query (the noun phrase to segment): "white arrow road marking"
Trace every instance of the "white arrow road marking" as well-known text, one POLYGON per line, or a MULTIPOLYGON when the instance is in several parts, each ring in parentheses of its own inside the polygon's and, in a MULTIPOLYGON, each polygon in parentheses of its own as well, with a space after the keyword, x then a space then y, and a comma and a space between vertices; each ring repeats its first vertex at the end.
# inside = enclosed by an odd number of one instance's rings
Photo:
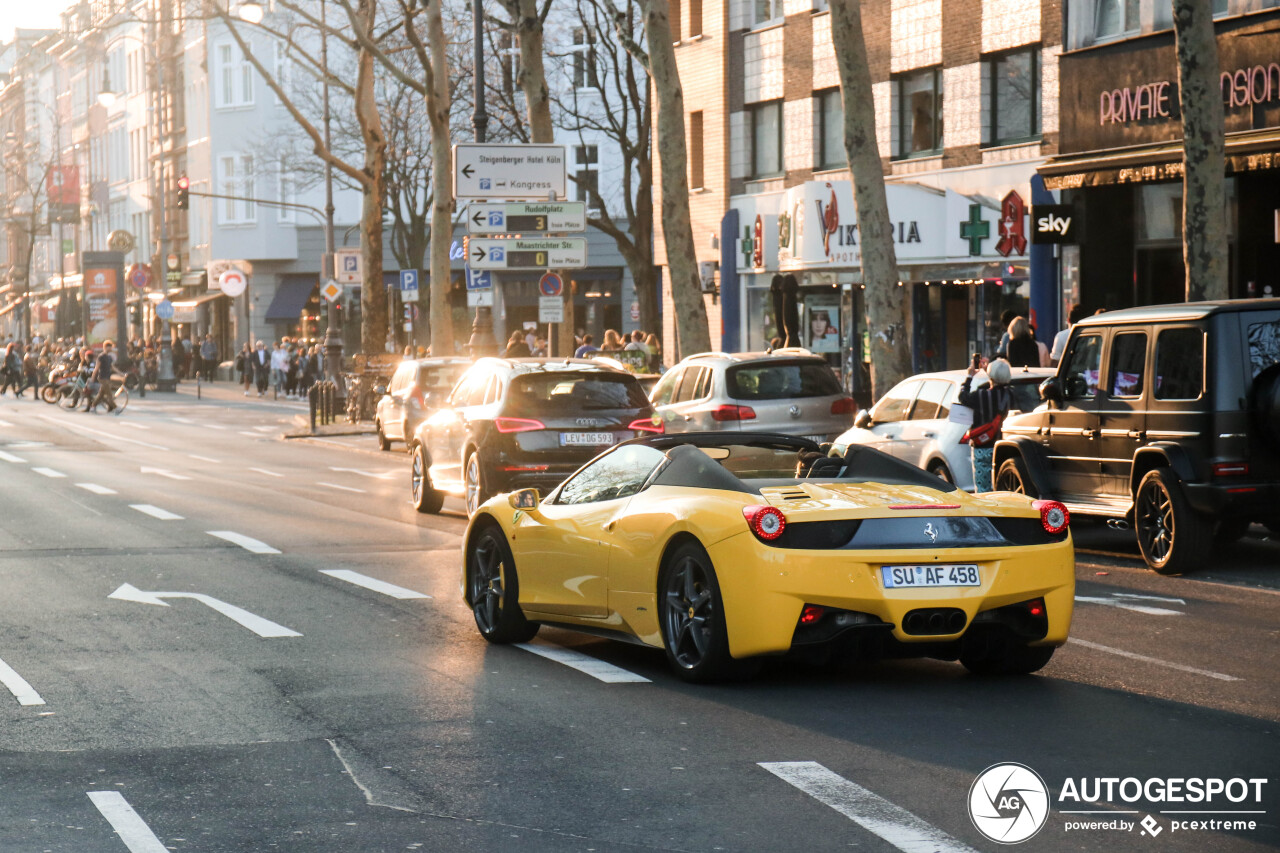
POLYGON ((431 596, 373 578, 364 575, 350 570, 321 570, 321 573, 373 591, 381 593, 397 599, 430 599, 431 596))
POLYGON ((759 762, 760 767, 849 818, 867 830, 905 853, 977 853, 973 849, 916 816, 863 787, 847 780, 816 762, 759 762))
POLYGON ((184 475, 174 473, 166 469, 162 469, 151 467, 141 467, 141 473, 148 474, 156 474, 160 476, 175 480, 190 480, 191 478, 184 475))
POLYGON ((152 505, 140 504, 132 504, 131 508, 160 520, 183 520, 183 517, 152 505))
POLYGON ((345 472, 358 474, 367 477, 378 479, 386 479, 400 475, 403 472, 393 471, 386 471, 374 473, 361 469, 338 467, 330 467, 330 470, 337 472, 345 472))
POLYGON ((112 827, 131 853, 168 853, 167 849, 142 819, 118 791, 90 791, 87 795, 99 811, 112 827))
POLYGON ((282 552, 256 539, 231 531, 207 531, 208 534, 228 541, 254 553, 263 554, 278 554, 282 552))
POLYGON ((1175 615, 1184 615, 1181 611, 1130 603, 1112 598, 1085 596, 1076 596, 1075 601, 1079 602, 1096 604, 1134 611, 1150 615, 1170 616, 1175 615))
POLYGON ((46 704, 43 699, 26 680, 1 659, 0 662, 0 681, 14 696, 20 705, 29 706, 46 704))
POLYGON ((107 487, 92 483, 77 483, 76 486, 98 495, 113 495, 118 493, 116 491, 107 487))
POLYGON ((318 482, 317 485, 325 486, 334 489, 358 493, 366 493, 365 490, 326 482, 318 482))
POLYGON ((36 467, 31 469, 33 471, 49 478, 65 478, 66 475, 56 470, 45 467, 36 467))
POLYGON ((258 616, 243 609, 206 595, 198 593, 142 591, 126 583, 110 594, 108 598, 169 607, 163 598, 186 598, 196 600, 265 638, 288 637, 300 637, 302 634, 258 616))
POLYGON ((605 683, 650 683, 649 679, 587 655, 561 647, 539 643, 519 643, 517 647, 537 655, 562 664, 591 676, 605 683))
POLYGON ((189 458, 195 459, 201 461, 207 462, 215 464, 220 464, 220 460, 198 455, 193 454, 189 454, 189 458))
POLYGON ((1087 648, 1112 654, 1181 671, 1204 676, 1224 681, 1240 681, 1244 679, 1216 672, 1200 669, 1147 656, 1071 637, 1067 642, 1087 648))
POLYGON ((14 463, 25 464, 26 460, 21 457, 6 452, 0 451, 0 460, 3 460, 7 462, 14 463))
POLYGON ((251 468, 248 470, 274 477, 282 477, 285 475, 262 468, 251 468))

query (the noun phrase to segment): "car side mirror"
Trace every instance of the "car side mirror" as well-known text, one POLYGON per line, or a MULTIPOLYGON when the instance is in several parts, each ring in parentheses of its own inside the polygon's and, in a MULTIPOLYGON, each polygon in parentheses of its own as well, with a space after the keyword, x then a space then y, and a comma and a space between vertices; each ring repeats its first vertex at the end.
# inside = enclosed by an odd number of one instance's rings
POLYGON ((859 410, 854 420, 854 426, 861 429, 870 429, 873 423, 870 411, 865 409, 859 410))
POLYGON ((540 501, 540 496, 538 490, 533 488, 526 488, 512 493, 509 497, 509 503, 512 508, 526 510, 532 512, 538 508, 540 501))
POLYGON ((1041 400, 1048 402, 1052 405, 1061 406, 1063 398, 1062 388, 1057 376, 1047 378, 1039 385, 1039 393, 1041 400))

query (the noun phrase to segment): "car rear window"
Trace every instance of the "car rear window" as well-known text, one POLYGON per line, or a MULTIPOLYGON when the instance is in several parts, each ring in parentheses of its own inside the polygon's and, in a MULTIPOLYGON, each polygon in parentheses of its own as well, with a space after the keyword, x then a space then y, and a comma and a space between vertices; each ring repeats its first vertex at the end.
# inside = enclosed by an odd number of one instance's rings
POLYGON ((726 372, 726 380, 730 397, 743 400, 765 400, 840 395, 842 391, 839 381, 831 369, 823 362, 815 360, 755 363, 731 367, 726 372))
POLYGON ((542 373, 517 376, 512 380, 507 400, 521 411, 573 411, 648 408, 649 402, 635 377, 619 374, 596 374, 570 372, 566 373, 542 373))
POLYGON ((470 365, 464 364, 454 365, 424 365, 419 367, 417 381, 419 387, 430 390, 440 390, 449 391, 454 386, 461 375, 470 365))

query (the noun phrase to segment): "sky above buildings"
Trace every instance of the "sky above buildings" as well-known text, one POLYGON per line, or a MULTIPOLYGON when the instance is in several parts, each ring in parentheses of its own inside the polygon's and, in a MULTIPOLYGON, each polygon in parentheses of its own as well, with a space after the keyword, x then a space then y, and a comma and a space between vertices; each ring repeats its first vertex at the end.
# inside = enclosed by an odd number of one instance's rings
POLYGON ((58 24, 58 15, 65 5, 54 0, 38 0, 34 3, 29 0, 0 0, 0 41, 8 41, 12 39, 15 28, 55 28, 58 24))

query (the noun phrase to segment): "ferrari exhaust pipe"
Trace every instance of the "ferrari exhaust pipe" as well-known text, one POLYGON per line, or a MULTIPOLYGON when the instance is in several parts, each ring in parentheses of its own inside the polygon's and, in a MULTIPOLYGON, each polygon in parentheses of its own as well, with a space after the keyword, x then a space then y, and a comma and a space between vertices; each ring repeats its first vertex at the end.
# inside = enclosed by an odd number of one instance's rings
POLYGON ((1106 523, 1107 527, 1114 530, 1127 530, 1131 527, 1126 519, 1118 518, 1107 519, 1106 523))

